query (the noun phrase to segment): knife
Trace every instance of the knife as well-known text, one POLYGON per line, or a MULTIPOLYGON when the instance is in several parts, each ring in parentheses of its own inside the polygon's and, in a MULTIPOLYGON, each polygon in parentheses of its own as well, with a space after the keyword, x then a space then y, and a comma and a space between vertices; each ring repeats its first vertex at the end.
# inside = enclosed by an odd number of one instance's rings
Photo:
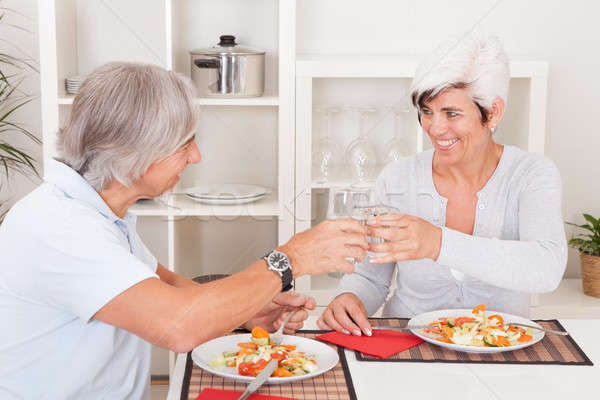
POLYGON ((376 326, 372 327, 373 329, 378 330, 384 330, 382 329, 390 330, 394 330, 409 331, 413 329, 420 329, 431 328, 434 326, 428 325, 412 325, 410 326, 401 327, 399 326, 376 326))
POLYGON ((278 359, 271 359, 265 367, 247 387, 243 394, 237 400, 245 400, 253 393, 263 384, 264 384, 271 375, 278 365, 278 359))

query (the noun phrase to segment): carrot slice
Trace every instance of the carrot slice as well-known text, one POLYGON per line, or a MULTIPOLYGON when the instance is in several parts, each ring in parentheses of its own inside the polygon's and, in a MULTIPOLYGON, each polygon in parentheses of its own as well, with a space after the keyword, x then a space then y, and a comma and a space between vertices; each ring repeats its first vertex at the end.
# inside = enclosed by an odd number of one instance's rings
POLYGON ((442 329, 443 335, 448 338, 452 338, 453 336, 453 330, 447 326, 443 326, 442 329))
POLYGON ((441 342, 453 344, 455 343, 450 339, 445 337, 439 337, 437 338, 436 339, 436 340, 441 342))
POLYGON ((274 372, 272 375, 274 377, 288 377, 293 376, 293 373, 282 367, 278 367, 274 372))
POLYGON ((252 329, 252 337, 257 338, 269 338, 269 333, 265 330, 264 329, 259 327, 256 327, 252 329))
POLYGON ((488 320, 497 319, 499 323, 498 324, 499 327, 502 327, 504 325, 504 321, 502 317, 502 316, 495 314, 488 317, 488 320))
POLYGON ((253 350, 257 350, 258 348, 258 347, 255 343, 251 342, 245 342, 243 343, 238 343, 238 346, 242 348, 252 349, 253 350))
POLYGON ((472 310, 473 315, 474 314, 478 314, 477 313, 485 311, 488 308, 484 305, 486 304, 481 304, 477 306, 472 310))
POLYGON ((294 345, 279 345, 278 347, 284 348, 287 352, 292 351, 296 349, 296 346, 294 345))
POLYGON ((520 342, 528 342, 532 340, 532 336, 530 335, 528 335, 524 334, 526 335, 521 335, 518 340, 520 342))
POLYGON ((500 347, 509 347, 510 345, 510 343, 506 337, 501 336, 497 336, 496 338, 495 336, 495 344, 500 347))

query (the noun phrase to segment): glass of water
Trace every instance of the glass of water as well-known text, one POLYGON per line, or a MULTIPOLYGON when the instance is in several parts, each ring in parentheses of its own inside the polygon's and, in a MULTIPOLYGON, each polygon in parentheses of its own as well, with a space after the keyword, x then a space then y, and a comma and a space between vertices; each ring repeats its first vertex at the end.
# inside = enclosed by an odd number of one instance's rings
MULTIPOLYGON (((385 215, 399 212, 399 210, 393 207, 381 204, 374 204, 370 205, 355 205, 352 217, 360 222, 364 225, 374 223, 377 216, 385 215)), ((369 236, 366 240, 370 243, 380 244, 386 241, 382 238, 369 236)), ((370 251, 367 253, 369 257, 375 257, 387 255, 387 253, 378 253, 370 251)))

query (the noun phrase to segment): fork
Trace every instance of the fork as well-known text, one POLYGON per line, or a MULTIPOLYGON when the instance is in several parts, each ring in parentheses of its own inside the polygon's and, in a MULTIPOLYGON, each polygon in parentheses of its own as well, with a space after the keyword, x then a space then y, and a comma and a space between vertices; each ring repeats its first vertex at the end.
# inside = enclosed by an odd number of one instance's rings
POLYGON ((273 343, 280 344, 283 339, 283 332, 284 328, 287 323, 295 313, 297 311, 293 311, 288 314, 288 315, 283 322, 279 329, 271 335, 271 340, 273 343))

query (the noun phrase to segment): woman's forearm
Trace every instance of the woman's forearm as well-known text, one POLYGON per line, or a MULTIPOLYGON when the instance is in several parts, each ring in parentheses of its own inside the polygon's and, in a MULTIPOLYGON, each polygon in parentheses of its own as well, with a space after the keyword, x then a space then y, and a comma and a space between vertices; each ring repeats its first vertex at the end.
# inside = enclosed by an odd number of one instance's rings
POLYGON ((566 264, 566 247, 561 239, 553 240, 535 240, 525 241, 478 237, 465 234, 444 227, 441 252, 437 262, 441 264, 458 270, 483 282, 507 289, 528 293, 540 293, 552 291, 557 287, 563 275, 566 264))

